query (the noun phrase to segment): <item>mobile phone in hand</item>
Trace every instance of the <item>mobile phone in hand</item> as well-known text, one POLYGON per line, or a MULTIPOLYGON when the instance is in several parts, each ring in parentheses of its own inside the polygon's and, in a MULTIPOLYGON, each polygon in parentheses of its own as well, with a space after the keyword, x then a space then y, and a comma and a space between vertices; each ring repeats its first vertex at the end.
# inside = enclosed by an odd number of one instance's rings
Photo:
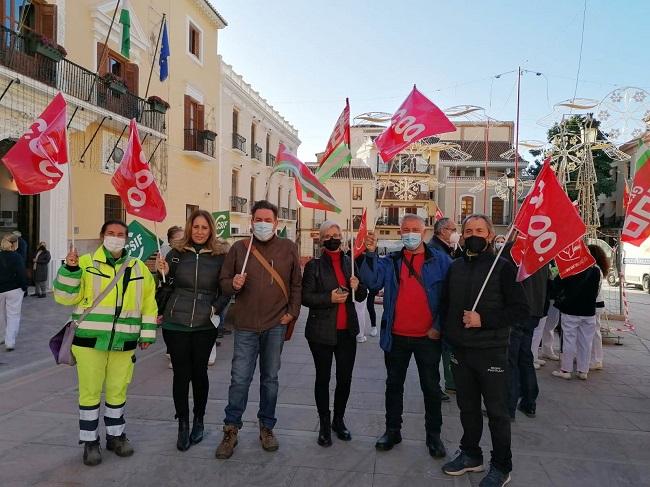
POLYGON ((348 289, 344 287, 338 287, 336 291, 338 295, 339 294, 344 294, 349 293, 349 289, 348 289))

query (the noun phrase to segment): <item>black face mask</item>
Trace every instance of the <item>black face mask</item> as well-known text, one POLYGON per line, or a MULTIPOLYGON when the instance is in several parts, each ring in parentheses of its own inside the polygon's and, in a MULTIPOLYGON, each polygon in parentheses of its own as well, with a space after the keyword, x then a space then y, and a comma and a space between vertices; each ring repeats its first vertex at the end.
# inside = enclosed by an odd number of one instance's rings
POLYGON ((486 238, 477 236, 472 236, 465 238, 465 247, 467 251, 477 254, 481 253, 487 249, 488 243, 486 238))
POLYGON ((339 249, 341 244, 341 239, 340 239, 330 238, 332 239, 325 240, 323 243, 323 247, 328 250, 333 252, 339 249))

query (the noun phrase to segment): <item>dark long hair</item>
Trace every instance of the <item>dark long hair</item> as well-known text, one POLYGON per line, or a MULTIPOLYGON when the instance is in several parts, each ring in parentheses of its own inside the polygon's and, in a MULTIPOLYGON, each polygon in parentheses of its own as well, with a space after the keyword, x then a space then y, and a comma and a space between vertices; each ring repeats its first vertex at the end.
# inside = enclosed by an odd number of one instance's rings
POLYGON ((603 276, 607 276, 609 272, 610 268, 610 262, 604 250, 600 246, 593 244, 589 244, 588 247, 589 251, 596 261, 596 264, 600 269, 603 275, 603 276))

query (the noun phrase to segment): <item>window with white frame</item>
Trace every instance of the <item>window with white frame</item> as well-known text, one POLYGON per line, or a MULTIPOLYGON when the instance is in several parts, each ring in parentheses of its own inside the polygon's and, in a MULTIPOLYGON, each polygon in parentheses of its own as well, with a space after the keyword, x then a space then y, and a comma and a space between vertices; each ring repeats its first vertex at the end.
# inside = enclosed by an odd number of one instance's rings
POLYGON ((188 18, 187 27, 187 51, 189 55, 194 57, 198 61, 202 64, 203 58, 203 31, 198 26, 195 22, 188 18))

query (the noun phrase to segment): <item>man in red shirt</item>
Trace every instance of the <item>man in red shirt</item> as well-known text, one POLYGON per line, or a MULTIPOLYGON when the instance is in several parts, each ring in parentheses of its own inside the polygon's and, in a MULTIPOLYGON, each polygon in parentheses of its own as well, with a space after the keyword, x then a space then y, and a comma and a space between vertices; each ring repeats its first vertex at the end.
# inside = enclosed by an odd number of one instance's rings
POLYGON ((404 248, 380 259, 376 254, 377 240, 373 232, 369 232, 366 242, 366 251, 360 270, 361 280, 372 290, 384 289, 384 314, 385 324, 381 331, 380 344, 385 353, 385 361, 387 372, 385 400, 386 412, 386 432, 376 443, 377 450, 389 450, 401 441, 404 384, 411 356, 415 357, 425 404, 425 418, 426 442, 430 455, 437 458, 444 457, 446 453, 440 435, 442 422, 439 366, 441 355, 440 330, 438 313, 443 285, 451 260, 449 256, 424 244, 425 220, 418 215, 407 214, 403 217, 400 229, 404 248))

